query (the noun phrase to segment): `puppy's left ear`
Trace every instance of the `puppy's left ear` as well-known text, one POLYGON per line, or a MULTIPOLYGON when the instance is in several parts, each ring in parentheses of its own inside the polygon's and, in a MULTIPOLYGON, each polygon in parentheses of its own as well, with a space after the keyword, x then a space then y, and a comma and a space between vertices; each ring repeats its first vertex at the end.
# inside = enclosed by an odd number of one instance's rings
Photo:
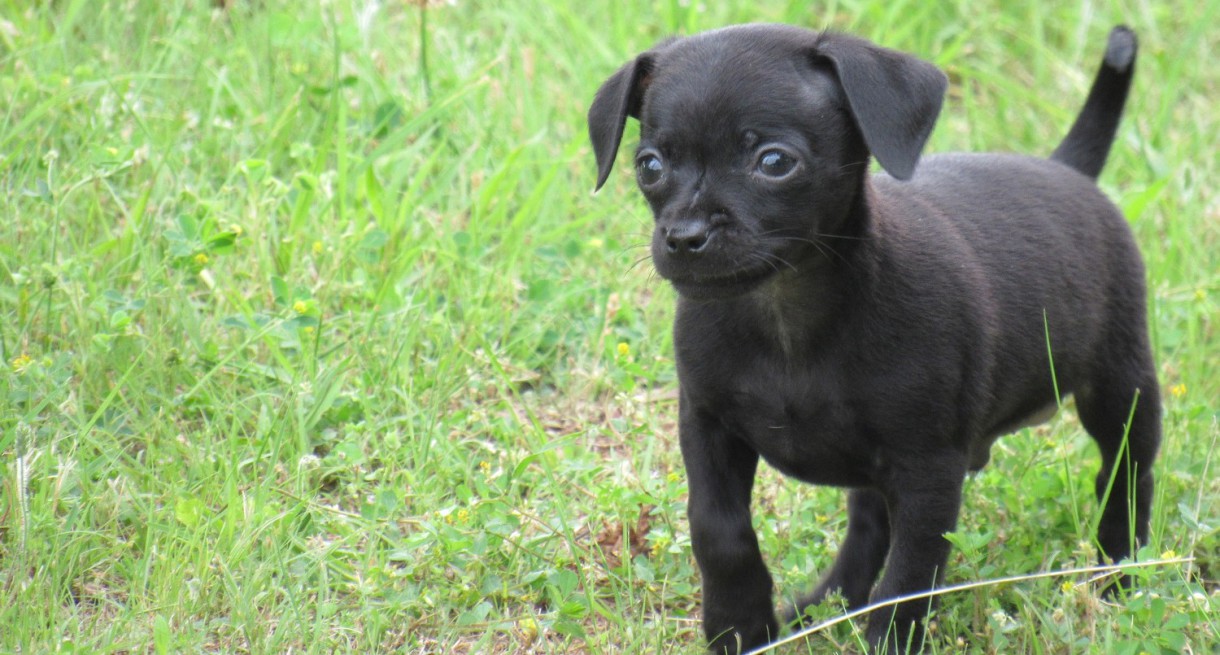
POLYGON ((931 132, 942 105, 947 83, 946 75, 932 64, 909 55, 881 47, 864 40, 839 34, 824 34, 819 39, 815 53, 833 64, 858 127, 870 152, 890 175, 901 180, 909 179, 913 174, 922 149, 931 132))
POLYGON ((588 112, 588 128, 598 167, 598 175, 595 191, 603 186, 613 166, 623 133, 627 116, 639 119, 644 93, 650 81, 654 60, 651 52, 645 52, 621 68, 600 87, 588 112))

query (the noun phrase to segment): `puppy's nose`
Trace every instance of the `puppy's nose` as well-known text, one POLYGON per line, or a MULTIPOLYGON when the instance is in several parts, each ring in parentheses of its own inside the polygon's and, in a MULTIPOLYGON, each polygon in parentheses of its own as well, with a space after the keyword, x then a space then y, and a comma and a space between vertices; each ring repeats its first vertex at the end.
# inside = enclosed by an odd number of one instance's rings
POLYGON ((681 222, 677 225, 663 228, 663 234, 668 252, 672 254, 694 254, 700 252, 708 244, 710 233, 710 226, 702 221, 681 222))

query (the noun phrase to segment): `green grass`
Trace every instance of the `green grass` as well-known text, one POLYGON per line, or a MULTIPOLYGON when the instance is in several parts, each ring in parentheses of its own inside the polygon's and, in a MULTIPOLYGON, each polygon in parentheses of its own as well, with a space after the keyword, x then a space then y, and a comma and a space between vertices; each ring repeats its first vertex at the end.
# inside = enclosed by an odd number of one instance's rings
MULTIPOLYGON (((1112 23, 1128 22, 1143 39, 1136 85, 1102 186, 1125 209, 1148 260, 1153 328, 1167 406, 1153 534, 1145 559, 1170 551, 1196 560, 1139 573, 1140 595, 1111 603, 1063 579, 1035 580, 947 596, 939 609, 932 653, 1205 653, 1219 649, 1220 381, 1220 225, 1217 1, 1089 3, 841 0, 814 8, 802 2, 524 2, 387 3, 337 2, 238 1, 225 13, 204 2, 0 2, 0 644, 0 652, 395 652, 418 653, 699 652, 698 586, 684 513, 685 484, 676 448, 670 292, 643 260, 651 220, 623 165, 597 197, 583 114, 600 81, 662 36, 757 19, 847 30, 936 61, 952 78, 950 98, 928 150, 1051 151, 1082 101, 1112 23)), ((1096 452, 1070 411, 1048 425, 1001 440, 988 470, 969 481, 949 584, 1092 564, 1096 452)), ((800 592, 830 562, 844 525, 842 492, 787 483, 769 469, 759 479, 756 524, 781 594, 800 592)), ((844 626, 783 652, 835 652, 858 638, 844 626)))

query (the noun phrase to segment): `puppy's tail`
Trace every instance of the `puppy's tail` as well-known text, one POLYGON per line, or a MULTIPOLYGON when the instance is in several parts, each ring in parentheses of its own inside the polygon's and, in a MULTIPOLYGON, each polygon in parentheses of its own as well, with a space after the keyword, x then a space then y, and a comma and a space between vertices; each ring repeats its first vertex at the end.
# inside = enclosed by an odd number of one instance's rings
POLYGON ((1065 138, 1051 155, 1051 159, 1065 164, 1096 180, 1104 166, 1119 122, 1134 73, 1137 50, 1137 41, 1135 33, 1124 26, 1116 26, 1110 33, 1104 59, 1082 110, 1065 138))

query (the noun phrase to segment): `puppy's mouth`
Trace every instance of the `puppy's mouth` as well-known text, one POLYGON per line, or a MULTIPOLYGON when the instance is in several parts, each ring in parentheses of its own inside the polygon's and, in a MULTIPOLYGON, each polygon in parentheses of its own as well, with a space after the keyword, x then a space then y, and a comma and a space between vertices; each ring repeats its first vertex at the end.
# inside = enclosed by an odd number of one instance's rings
POLYGON ((778 272, 779 268, 768 266, 742 268, 731 272, 708 275, 696 275, 682 274, 669 276, 662 274, 681 296, 698 300, 712 300, 732 298, 748 292, 778 272))

